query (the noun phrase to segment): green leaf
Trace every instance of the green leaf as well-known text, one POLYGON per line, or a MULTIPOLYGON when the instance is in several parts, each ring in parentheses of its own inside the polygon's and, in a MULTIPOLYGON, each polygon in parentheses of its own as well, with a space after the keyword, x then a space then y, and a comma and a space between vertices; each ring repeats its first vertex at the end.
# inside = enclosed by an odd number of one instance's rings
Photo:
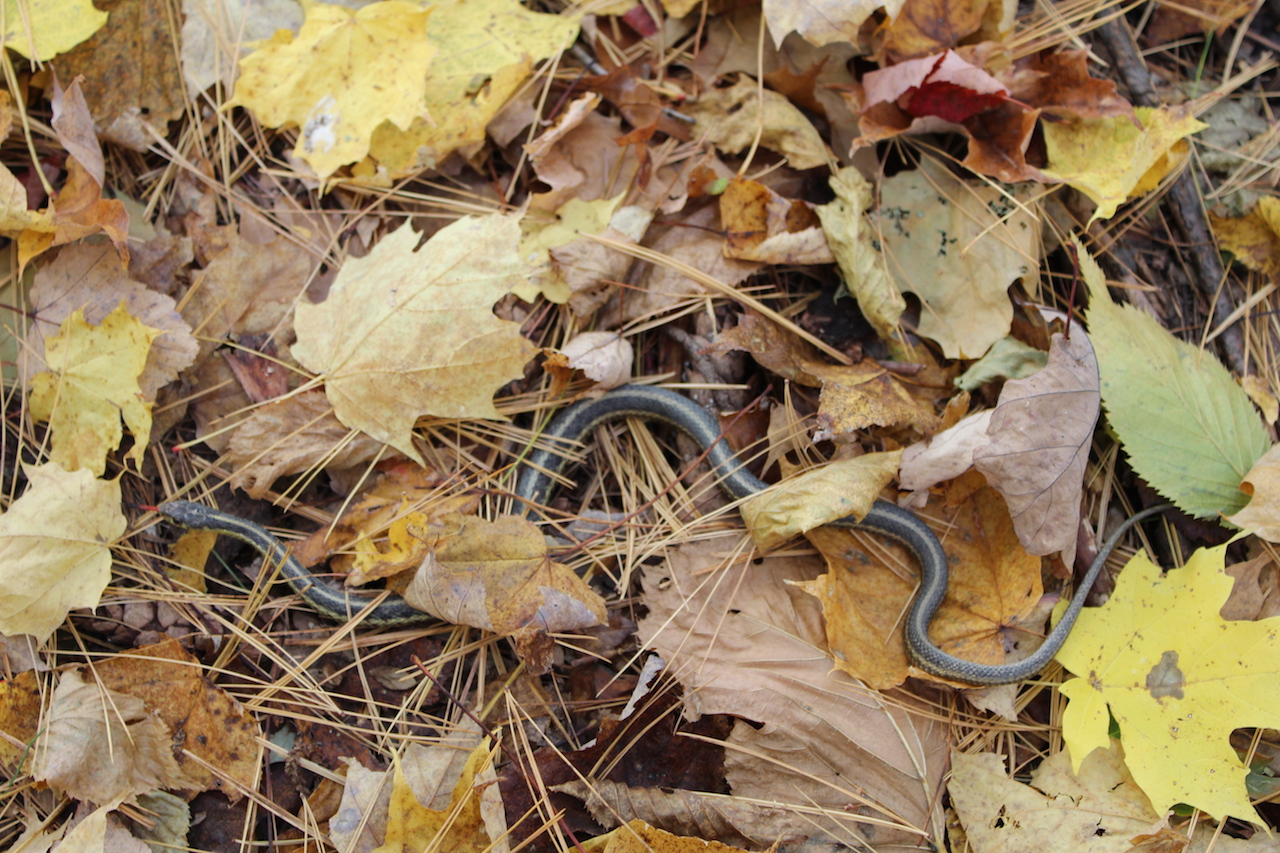
POLYGON ((1214 356, 1175 338, 1148 315, 1131 306, 1119 306, 1110 299, 1101 270, 1077 240, 1081 271, 1090 291, 1089 330, 1099 361, 1103 401, 1110 423, 1124 447, 1136 472, 1161 494, 1198 519, 1234 513, 1246 504, 1249 498, 1238 489, 1243 478, 1270 446, 1265 428, 1245 393, 1214 356))

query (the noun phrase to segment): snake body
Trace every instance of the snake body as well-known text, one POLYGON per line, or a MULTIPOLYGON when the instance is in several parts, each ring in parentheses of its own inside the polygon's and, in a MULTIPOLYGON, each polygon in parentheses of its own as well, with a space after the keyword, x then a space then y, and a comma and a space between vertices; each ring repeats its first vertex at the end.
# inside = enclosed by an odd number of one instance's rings
MULTIPOLYGON (((1125 521, 1106 541, 1060 620, 1035 653, 1019 662, 998 665, 980 664, 945 653, 929 639, 929 626, 948 589, 949 575, 947 557, 937 537, 914 512, 877 500, 863 518, 847 517, 831 522, 834 526, 872 532, 904 545, 920 565, 920 585, 904 623, 906 647, 912 663, 922 671, 959 683, 979 686, 1012 683, 1035 675, 1049 663, 1067 637, 1104 562, 1124 534, 1135 522, 1168 508, 1167 504, 1150 508, 1125 521)), ((624 386, 593 400, 573 405, 557 415, 544 431, 545 442, 529 456, 518 477, 514 494, 528 509, 545 503, 567 459, 556 447, 584 439, 595 426, 624 417, 666 423, 686 433, 706 450, 706 459, 724 491, 736 500, 750 497, 768 486, 749 472, 721 436, 717 420, 703 408, 672 390, 639 386, 624 386)), ((401 626, 433 621, 431 616, 411 607, 399 596, 334 588, 311 573, 275 537, 259 525, 204 505, 185 501, 171 501, 158 507, 161 514, 183 527, 217 532, 243 541, 261 553, 269 565, 278 565, 282 576, 315 611, 338 622, 360 617, 364 625, 401 626)))

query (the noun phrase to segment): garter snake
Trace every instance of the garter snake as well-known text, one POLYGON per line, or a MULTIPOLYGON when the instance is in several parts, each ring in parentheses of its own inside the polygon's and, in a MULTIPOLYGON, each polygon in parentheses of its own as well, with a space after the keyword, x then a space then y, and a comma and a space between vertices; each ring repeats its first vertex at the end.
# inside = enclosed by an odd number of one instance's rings
MULTIPOLYGON (((995 665, 974 663, 941 651, 929 637, 928 628, 947 591, 949 577, 947 557, 937 537, 914 512, 877 500, 862 520, 850 516, 830 523, 834 526, 872 532, 904 545, 920 565, 920 585, 905 620, 905 639, 909 657, 917 668, 940 677, 971 685, 1009 684, 1033 676, 1046 666, 1064 642, 1101 567, 1122 536, 1134 523, 1168 508, 1168 504, 1146 509, 1124 522, 1105 542, 1057 625, 1032 656, 1014 663, 995 665)), ((622 417, 664 422, 688 434, 708 452, 706 458, 724 491, 736 500, 750 497, 768 486, 748 471, 721 436, 717 420, 701 406, 671 390, 639 386, 624 386, 593 400, 575 404, 557 415, 544 431, 545 442, 529 456, 518 477, 514 495, 529 508, 546 502, 555 478, 568 460, 556 447, 583 439, 596 426, 622 417)), ((261 553, 269 565, 278 565, 283 577, 314 610, 331 619, 344 622, 361 614, 366 625, 405 625, 433 621, 431 616, 410 607, 397 595, 376 599, 381 593, 340 590, 321 581, 306 568, 276 538, 260 526, 230 514, 193 502, 171 501, 158 507, 161 514, 183 527, 217 532, 243 541, 261 553)))

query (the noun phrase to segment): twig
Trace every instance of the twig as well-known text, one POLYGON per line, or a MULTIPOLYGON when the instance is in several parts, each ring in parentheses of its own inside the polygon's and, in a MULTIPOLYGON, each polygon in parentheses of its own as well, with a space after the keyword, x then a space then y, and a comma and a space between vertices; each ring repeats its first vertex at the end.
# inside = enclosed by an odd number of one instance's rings
MULTIPOLYGON (((1202 199, 1193 168, 1186 168, 1172 185, 1166 197, 1167 208, 1186 241, 1197 288, 1213 307, 1213 315, 1219 318, 1229 317, 1234 309, 1232 297, 1224 283, 1226 275, 1206 220, 1202 199)), ((1151 107, 1160 106, 1161 102, 1152 84, 1151 76, 1133 41, 1132 35, 1124 18, 1118 17, 1100 26, 1096 32, 1111 54, 1118 74, 1125 84, 1135 105, 1151 107)), ((1221 353, 1231 369, 1241 376, 1247 372, 1243 328, 1237 323, 1222 331, 1220 338, 1221 353)))

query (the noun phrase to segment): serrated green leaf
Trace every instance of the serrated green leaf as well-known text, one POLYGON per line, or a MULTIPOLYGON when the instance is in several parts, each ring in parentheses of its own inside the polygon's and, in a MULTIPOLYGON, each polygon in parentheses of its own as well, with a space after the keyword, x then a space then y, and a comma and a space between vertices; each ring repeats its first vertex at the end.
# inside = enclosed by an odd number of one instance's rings
POLYGON ((1103 401, 1110 422, 1138 474, 1182 510, 1200 519, 1237 512, 1249 499, 1238 487, 1252 464, 1271 447, 1264 426, 1248 398, 1226 369, 1211 355, 1174 337, 1150 316, 1133 307, 1116 305, 1109 296, 1102 271, 1076 240, 1082 274, 1090 289, 1089 330, 1099 361, 1103 401))

